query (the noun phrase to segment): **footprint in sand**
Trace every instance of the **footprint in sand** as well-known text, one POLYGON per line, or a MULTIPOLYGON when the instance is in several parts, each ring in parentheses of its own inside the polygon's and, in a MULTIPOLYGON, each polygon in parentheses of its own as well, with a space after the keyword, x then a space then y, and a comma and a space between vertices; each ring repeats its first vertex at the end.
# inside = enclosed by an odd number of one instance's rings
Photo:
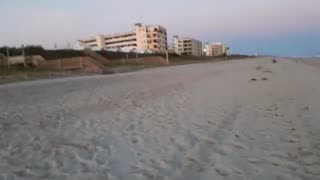
POLYGON ((217 125, 215 123, 211 121, 207 121, 207 123, 213 126, 217 125))
POLYGON ((200 141, 206 144, 215 144, 215 142, 212 138, 202 137, 204 138, 200 138, 200 141))
POLYGON ((312 166, 318 163, 319 163, 320 166, 319 158, 320 157, 318 157, 314 155, 309 155, 307 156, 300 156, 299 159, 301 164, 305 166, 312 166))
POLYGON ((137 144, 139 140, 137 139, 139 138, 133 137, 131 139, 132 144, 137 144))
MULTIPOLYGON (((308 106, 306 106, 302 108, 302 112, 304 113, 309 111, 310 109, 310 107, 308 106)), ((299 119, 300 118, 304 116, 302 114, 298 114, 299 119)))
POLYGON ((271 75, 272 71, 270 70, 264 70, 261 72, 266 73, 270 73, 271 75))
POLYGON ((270 155, 271 156, 267 158, 267 161, 273 166, 279 166, 289 169, 287 170, 295 171, 300 168, 299 167, 298 164, 294 161, 294 157, 293 159, 289 154, 280 153, 274 153, 270 155))
POLYGON ((186 137, 176 136, 178 137, 170 137, 170 141, 177 147, 178 151, 182 152, 186 152, 192 145, 193 142, 190 140, 191 141, 186 140, 186 137))
POLYGON ((243 172, 237 169, 234 169, 233 172, 238 175, 244 174, 243 173, 243 172))
POLYGON ((259 65, 259 67, 258 65, 255 69, 259 71, 262 70, 263 67, 259 65))
POLYGON ((306 166, 305 168, 305 172, 309 174, 315 175, 319 176, 320 174, 320 164, 318 164, 316 165, 306 166))
POLYGON ((216 146, 218 147, 214 148, 214 152, 222 156, 226 156, 233 153, 233 152, 232 148, 224 146, 216 146))
POLYGON ((294 122, 291 120, 284 120, 285 123, 292 124, 294 122))
POLYGON ((300 163, 305 166, 313 166, 318 164, 319 165, 320 165, 320 161, 319 156, 312 151, 306 148, 298 148, 297 155, 298 156, 296 156, 300 163))
POLYGON ((307 111, 311 108, 309 106, 305 106, 303 109, 305 111, 307 111))
POLYGON ((98 100, 98 104, 103 105, 108 105, 112 103, 112 99, 111 101, 110 97, 106 96, 102 96, 104 97, 100 97, 98 100))
POLYGON ((247 133, 242 133, 242 136, 246 138, 244 139, 250 140, 248 141, 252 141, 256 140, 255 137, 247 133))
POLYGON ((223 167, 216 167, 215 170, 220 176, 226 177, 230 175, 230 170, 227 169, 229 168, 223 167))
POLYGON ((286 137, 282 137, 281 136, 280 141, 290 143, 298 143, 299 142, 299 138, 296 137, 292 135, 290 135, 286 137))
POLYGON ((314 154, 312 151, 306 148, 300 147, 302 148, 298 148, 298 151, 299 155, 304 156, 309 156, 314 154))
POLYGON ((133 136, 132 138, 131 136, 131 142, 132 144, 136 144, 143 145, 143 139, 137 136, 133 136))
POLYGON ((229 143, 230 148, 232 148, 234 150, 244 150, 248 149, 243 143, 239 142, 234 142, 230 144, 229 143))
POLYGON ((256 167, 256 165, 260 165, 264 163, 264 161, 260 159, 256 158, 248 158, 248 160, 247 160, 249 164, 255 165, 256 167))
POLYGON ((280 174, 282 175, 277 175, 276 178, 276 180, 301 180, 301 179, 293 175, 289 174, 280 174))
POLYGON ((169 167, 168 162, 166 160, 156 159, 150 159, 150 161, 156 170, 157 169, 168 169, 169 167))
POLYGON ((135 126, 136 125, 133 124, 129 125, 126 129, 126 131, 134 131, 135 130, 135 126))
POLYGON ((248 81, 250 82, 254 82, 258 80, 256 78, 252 78, 248 81))
POLYGON ((186 152, 187 150, 186 146, 180 144, 176 144, 177 148, 180 152, 186 152))

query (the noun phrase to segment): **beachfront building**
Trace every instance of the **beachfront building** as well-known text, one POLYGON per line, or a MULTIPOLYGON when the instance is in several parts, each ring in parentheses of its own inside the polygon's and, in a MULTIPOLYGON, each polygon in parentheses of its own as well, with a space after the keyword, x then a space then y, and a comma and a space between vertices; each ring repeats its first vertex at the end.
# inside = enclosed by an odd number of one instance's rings
POLYGON ((144 51, 159 52, 165 52, 167 49, 167 33, 165 28, 159 25, 142 25, 141 23, 137 23, 132 31, 124 33, 120 33, 104 35, 99 35, 90 38, 79 40, 80 45, 85 48, 98 49, 109 49, 128 50, 144 51))
POLYGON ((228 47, 224 44, 220 42, 217 43, 207 44, 204 45, 204 52, 206 56, 214 56, 229 55, 229 47, 228 47))
POLYGON ((198 40, 191 38, 174 36, 173 39, 173 46, 172 46, 175 53, 181 55, 186 55, 201 56, 202 54, 202 42, 198 40))

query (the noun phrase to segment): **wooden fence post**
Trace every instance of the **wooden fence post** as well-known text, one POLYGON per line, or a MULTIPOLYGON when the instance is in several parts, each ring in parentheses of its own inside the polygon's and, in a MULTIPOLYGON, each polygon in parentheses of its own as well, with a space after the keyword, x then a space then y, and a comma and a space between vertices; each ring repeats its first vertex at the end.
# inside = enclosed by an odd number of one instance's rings
POLYGON ((136 59, 135 60, 137 64, 138 62, 138 52, 136 52, 136 59))
POLYGON ((58 60, 59 66, 59 68, 62 69, 63 67, 62 68, 62 63, 61 59, 58 60))
POLYGON ((23 61, 24 63, 24 67, 27 68, 26 56, 25 55, 24 45, 21 46, 22 52, 23 61))
POLYGON ((83 57, 80 57, 80 64, 82 71, 84 68, 83 57))
POLYGON ((9 48, 7 46, 7 65, 9 69, 10 67, 10 57, 9 48))
POLYGON ((166 50, 166 63, 169 64, 169 59, 168 50, 166 50))

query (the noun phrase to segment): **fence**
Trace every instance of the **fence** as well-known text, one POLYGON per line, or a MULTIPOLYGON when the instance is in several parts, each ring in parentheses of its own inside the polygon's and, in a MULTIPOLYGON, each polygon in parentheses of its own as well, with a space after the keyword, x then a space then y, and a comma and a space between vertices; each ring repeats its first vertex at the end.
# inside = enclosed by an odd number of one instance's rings
POLYGON ((133 64, 140 65, 156 65, 167 64, 166 58, 165 60, 162 56, 148 56, 150 57, 133 58, 128 59, 116 60, 112 61, 111 64, 121 64, 126 65, 124 64, 131 65, 135 65, 133 64))
POLYGON ((2 66, 7 65, 7 57, 0 53, 0 65, 2 66))
POLYGON ((110 62, 110 60, 108 59, 96 52, 91 50, 92 49, 85 49, 84 52, 86 54, 92 58, 94 58, 94 59, 102 64, 106 64, 110 62))
POLYGON ((39 67, 51 69, 60 70, 84 70, 88 72, 94 72, 101 73, 104 67, 101 63, 97 62, 91 58, 89 57, 77 57, 73 58, 68 58, 60 59, 45 61, 39 61, 38 63, 39 67))

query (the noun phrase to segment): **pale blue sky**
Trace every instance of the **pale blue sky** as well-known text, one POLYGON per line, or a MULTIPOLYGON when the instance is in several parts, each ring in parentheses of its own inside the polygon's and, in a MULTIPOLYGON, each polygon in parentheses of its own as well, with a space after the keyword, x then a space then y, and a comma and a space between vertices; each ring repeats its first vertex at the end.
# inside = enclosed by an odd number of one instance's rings
POLYGON ((40 44, 47 48, 52 48, 55 42, 60 47, 65 47, 68 42, 75 44, 77 39, 98 34, 127 31, 131 30, 134 23, 139 22, 146 24, 160 24, 167 28, 171 40, 173 34, 193 37, 206 42, 222 41, 228 43, 234 53, 253 53, 258 52, 277 55, 311 55, 320 54, 320 0, 163 0, 159 1, 145 0, 0 0, 0 15, 2 19, 0 27, 0 46, 6 45, 15 46, 23 44, 40 44))

